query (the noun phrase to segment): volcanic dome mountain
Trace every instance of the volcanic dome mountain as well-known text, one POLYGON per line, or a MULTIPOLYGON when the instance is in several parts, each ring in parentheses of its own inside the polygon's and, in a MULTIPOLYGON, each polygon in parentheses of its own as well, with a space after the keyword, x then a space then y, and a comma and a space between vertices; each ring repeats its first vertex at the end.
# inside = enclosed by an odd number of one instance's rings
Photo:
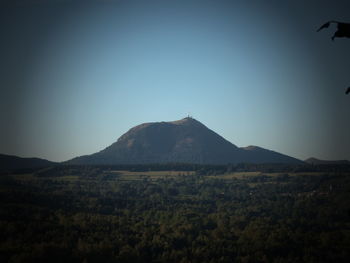
POLYGON ((145 123, 132 128, 122 136, 113 144, 101 151, 90 155, 80 156, 68 161, 71 164, 138 164, 161 163, 189 163, 206 164, 251 163, 302 163, 300 160, 272 151, 261 148, 256 146, 252 146, 240 148, 231 143, 193 118, 189 117, 177 121, 145 123))

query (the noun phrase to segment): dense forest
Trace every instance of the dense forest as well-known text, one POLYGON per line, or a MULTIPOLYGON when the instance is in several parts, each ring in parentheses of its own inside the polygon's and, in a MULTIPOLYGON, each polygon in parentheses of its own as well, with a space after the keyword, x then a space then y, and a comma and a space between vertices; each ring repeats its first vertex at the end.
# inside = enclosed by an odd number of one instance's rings
POLYGON ((116 167, 58 166, 24 174, 4 174, 0 176, 0 262, 282 262, 347 262, 350 257, 350 173, 332 168, 313 167, 310 171, 300 171, 300 166, 289 172, 284 167, 260 169, 252 167, 192 166, 183 165, 174 167, 116 167))

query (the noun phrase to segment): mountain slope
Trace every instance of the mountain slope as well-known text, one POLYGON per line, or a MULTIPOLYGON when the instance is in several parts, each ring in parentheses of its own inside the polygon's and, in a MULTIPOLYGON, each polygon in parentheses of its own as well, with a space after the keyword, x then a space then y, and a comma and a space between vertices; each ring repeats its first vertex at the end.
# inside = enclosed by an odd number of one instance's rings
POLYGON ((256 163, 300 163, 302 162, 294 158, 258 147, 239 148, 211 130, 201 123, 194 119, 189 117, 181 120, 170 122, 163 122, 145 123, 132 128, 114 143, 100 152, 90 155, 83 156, 72 159, 67 163, 74 164, 134 164, 157 163, 187 163, 210 164, 221 164, 247 162, 256 163))
POLYGON ((253 163, 293 163, 297 164, 298 163, 302 164, 303 162, 297 159, 277 152, 259 147, 257 146, 249 146, 247 147, 241 147, 240 149, 244 150, 246 152, 245 155, 244 162, 253 163))
POLYGON ((36 158, 24 158, 16 156, 1 154, 0 155, 0 171, 10 171, 20 169, 38 168, 50 166, 54 164, 56 163, 44 159, 36 158))

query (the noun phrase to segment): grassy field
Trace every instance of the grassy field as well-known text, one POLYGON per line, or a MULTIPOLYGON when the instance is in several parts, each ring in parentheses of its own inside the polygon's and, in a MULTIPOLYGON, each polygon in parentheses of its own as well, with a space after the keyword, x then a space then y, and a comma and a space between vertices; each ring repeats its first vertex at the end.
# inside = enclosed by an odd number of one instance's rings
POLYGON ((258 176, 263 174, 260 172, 231 172, 233 173, 228 173, 220 175, 206 176, 209 178, 226 179, 240 178, 248 176, 258 176))
POLYGON ((182 176, 186 176, 195 175, 195 171, 140 171, 132 171, 122 170, 118 170, 116 171, 111 171, 110 173, 118 175, 118 178, 124 180, 138 180, 149 179, 154 180, 161 179, 165 179, 173 177, 182 176))

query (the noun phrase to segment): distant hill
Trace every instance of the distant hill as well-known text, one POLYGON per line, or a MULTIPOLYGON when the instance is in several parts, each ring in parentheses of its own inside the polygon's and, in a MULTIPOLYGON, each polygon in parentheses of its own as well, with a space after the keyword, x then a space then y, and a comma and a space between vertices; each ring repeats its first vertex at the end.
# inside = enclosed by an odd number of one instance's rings
POLYGON ((12 171, 21 169, 25 169, 40 168, 50 166, 56 164, 56 163, 44 159, 36 158, 24 158, 10 155, 0 154, 0 170, 1 172, 8 171, 12 171))
POLYGON ((350 165, 350 161, 346 160, 322 160, 315 158, 311 157, 313 158, 309 158, 304 161, 305 162, 309 164, 318 165, 326 164, 329 165, 335 165, 337 164, 342 165, 346 164, 350 165))
POLYGON ((228 141, 193 118, 188 117, 177 121, 145 123, 132 128, 122 136, 114 143, 100 152, 75 158, 66 162, 70 164, 136 164, 159 163, 187 163, 210 164, 233 164, 245 162, 254 163, 279 163, 298 164, 303 162, 295 158, 255 146, 240 148, 228 141))

